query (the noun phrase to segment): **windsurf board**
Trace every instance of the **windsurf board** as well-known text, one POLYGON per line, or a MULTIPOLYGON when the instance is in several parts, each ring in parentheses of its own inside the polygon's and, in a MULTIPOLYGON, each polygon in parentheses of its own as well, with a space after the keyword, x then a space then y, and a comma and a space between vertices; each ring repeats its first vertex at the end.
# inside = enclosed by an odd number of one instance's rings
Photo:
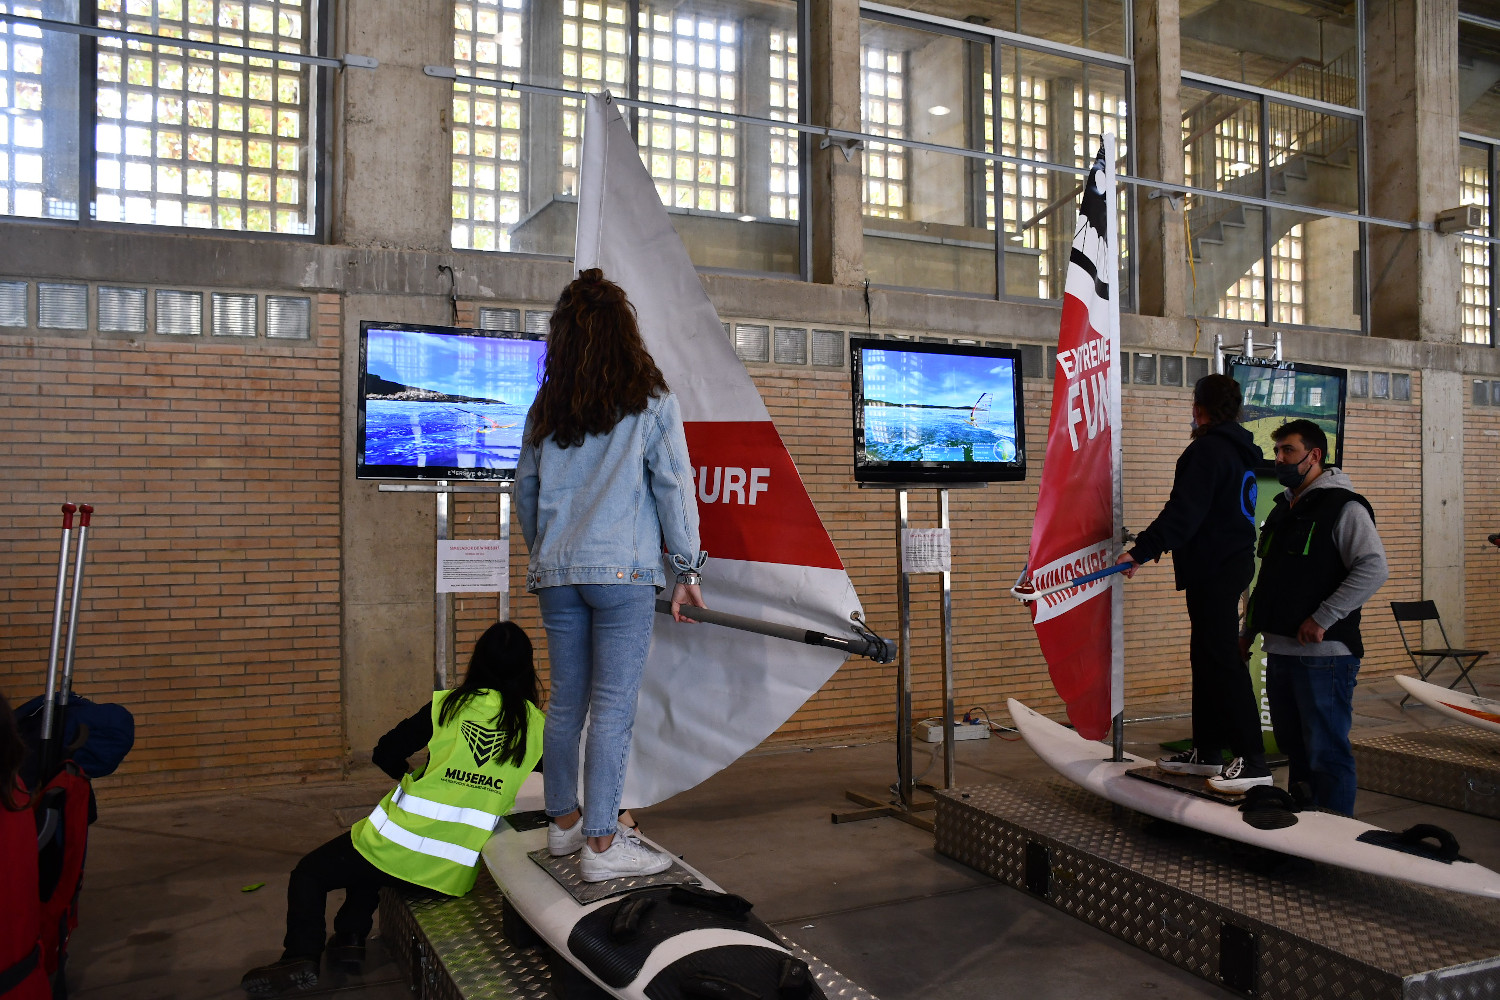
POLYGON ((1445 715, 1493 733, 1500 733, 1500 701, 1435 685, 1412 677, 1397 675, 1395 680, 1411 697, 1445 715))
POLYGON ((1126 772, 1150 762, 1130 754, 1121 762, 1110 761, 1110 746, 1090 740, 1010 698, 1007 704, 1017 728, 1033 751, 1060 774, 1094 794, 1153 817, 1251 845, 1315 861, 1449 891, 1500 899, 1500 874, 1463 858, 1447 861, 1362 840, 1361 836, 1390 837, 1389 832, 1354 819, 1326 811, 1299 812, 1295 826, 1265 831, 1248 825, 1237 808, 1161 784, 1136 779, 1126 772))
MULTIPOLYGON (((576 857, 556 860, 547 855, 547 823, 542 808, 540 775, 531 775, 518 794, 515 807, 482 850, 483 859, 514 914, 507 914, 507 934, 514 937, 533 932, 568 969, 553 968, 554 984, 584 983, 581 990, 564 985, 558 997, 598 995, 634 1000, 664 996, 776 997, 785 1000, 824 1000, 825 996, 805 961, 794 955, 771 928, 754 916, 747 901, 722 891, 713 881, 680 859, 662 876, 585 884, 576 875, 576 857), (521 929, 512 924, 512 915, 524 923, 521 929)), ((648 837, 640 840, 660 850, 648 837)))

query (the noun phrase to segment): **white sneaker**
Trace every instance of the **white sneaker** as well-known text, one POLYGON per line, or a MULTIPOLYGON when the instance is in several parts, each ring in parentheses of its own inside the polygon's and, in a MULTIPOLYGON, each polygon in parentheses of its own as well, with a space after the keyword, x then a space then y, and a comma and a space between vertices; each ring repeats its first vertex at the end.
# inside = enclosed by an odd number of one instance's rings
POLYGON ((584 844, 586 839, 583 833, 583 824, 581 816, 571 827, 564 829, 557 825, 555 821, 548 824, 548 848, 551 856, 560 857, 576 853, 584 844))
POLYGON ((1273 778, 1269 769, 1264 764, 1248 760, 1242 757, 1236 757, 1229 764, 1225 765, 1218 776, 1208 778, 1205 783, 1214 791, 1230 794, 1243 794, 1256 785, 1273 785, 1273 778))
POLYGON ((671 855, 653 849, 627 834, 621 826, 616 832, 610 847, 602 852, 596 852, 585 842, 582 849, 579 868, 582 878, 589 882, 599 882, 617 878, 640 877, 656 874, 667 870, 674 860, 671 855))
POLYGON ((1177 774, 1212 776, 1220 774, 1224 764, 1219 760, 1211 762, 1205 757, 1200 757, 1197 749, 1193 748, 1176 754, 1159 758, 1155 765, 1162 771, 1177 774))

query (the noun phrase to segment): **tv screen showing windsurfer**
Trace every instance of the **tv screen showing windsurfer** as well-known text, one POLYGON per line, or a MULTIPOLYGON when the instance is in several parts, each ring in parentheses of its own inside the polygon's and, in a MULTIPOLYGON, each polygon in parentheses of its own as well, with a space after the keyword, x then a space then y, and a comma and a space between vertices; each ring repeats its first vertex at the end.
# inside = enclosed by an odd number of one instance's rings
POLYGON ((1132 578, 1140 566, 1172 551, 1176 588, 1184 591, 1190 626, 1193 746, 1188 750, 1158 759, 1157 766, 1167 772, 1204 776, 1215 790, 1234 794, 1273 781, 1265 760, 1260 721, 1248 669, 1238 650, 1238 602, 1254 575, 1256 469, 1263 453, 1239 422, 1242 404, 1240 386, 1227 375, 1211 374, 1195 383, 1192 411, 1192 441, 1176 461, 1172 491, 1162 510, 1119 561, 1134 564, 1124 572, 1132 578), (1226 764, 1221 754, 1227 749, 1233 758, 1226 764))
POLYGON ((860 482, 973 482, 1014 481, 1025 477, 1019 353, 1010 350, 972 345, 946 345, 855 339, 851 341, 855 437, 855 477, 860 482))

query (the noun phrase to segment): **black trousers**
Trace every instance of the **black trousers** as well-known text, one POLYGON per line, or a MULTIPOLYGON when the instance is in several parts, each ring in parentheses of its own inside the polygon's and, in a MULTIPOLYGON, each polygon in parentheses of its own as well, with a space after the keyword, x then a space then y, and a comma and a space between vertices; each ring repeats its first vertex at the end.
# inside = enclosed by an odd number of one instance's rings
POLYGON ((1191 629, 1190 656, 1192 683, 1192 724, 1194 745, 1209 762, 1218 762, 1220 752, 1226 749, 1234 756, 1257 758, 1265 753, 1259 714, 1247 665, 1240 657, 1238 646, 1238 600, 1249 580, 1240 581, 1238 572, 1223 582, 1188 587, 1185 593, 1191 629))
POLYGON ((380 887, 387 886, 421 888, 378 869, 354 848, 350 832, 345 832, 304 856, 292 871, 288 886, 287 930, 282 958, 307 958, 318 961, 324 949, 325 913, 329 891, 344 888, 347 897, 334 918, 335 934, 353 936, 362 942, 372 929, 374 912, 378 909, 380 887))

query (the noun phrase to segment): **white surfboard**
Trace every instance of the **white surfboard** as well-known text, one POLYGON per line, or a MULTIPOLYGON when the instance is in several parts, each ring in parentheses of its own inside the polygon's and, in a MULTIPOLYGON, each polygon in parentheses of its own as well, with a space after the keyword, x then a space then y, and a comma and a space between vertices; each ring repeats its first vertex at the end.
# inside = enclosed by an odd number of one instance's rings
MULTIPOLYGON (((697 974, 741 984, 755 992, 776 996, 778 983, 788 975, 801 976, 805 991, 791 989, 787 994, 818 1000, 825 997, 805 963, 795 957, 775 933, 752 915, 729 920, 705 910, 673 906, 664 896, 671 890, 660 885, 636 888, 582 905, 529 855, 547 846, 546 826, 522 831, 504 820, 481 852, 485 863, 512 909, 561 960, 609 994, 628 1000, 645 1000, 649 986, 676 996, 682 989, 667 986, 669 979, 679 984, 697 974), (651 894, 657 901, 640 920, 638 937, 612 941, 609 918, 626 903, 642 894, 651 894), (579 925, 595 913, 613 911, 595 918, 578 934, 579 925)), ((533 774, 518 794, 512 817, 543 808, 541 776, 533 774)), ((677 862, 706 889, 719 894, 723 890, 701 873, 681 861, 677 862)), ((662 849, 642 836, 643 843, 662 849)))
POLYGON ((1111 748, 1102 743, 1088 740, 1011 698, 1007 704, 1017 727, 1033 751, 1066 778, 1093 793, 1150 816, 1248 844, 1319 862, 1451 891, 1500 899, 1500 874, 1470 861, 1446 862, 1360 841, 1360 835, 1381 829, 1351 818, 1324 812, 1301 812, 1296 825, 1276 830, 1259 830, 1247 824, 1236 807, 1126 775, 1128 770, 1153 762, 1128 754, 1125 762, 1110 762, 1111 748))
POLYGON ((1500 701, 1446 688, 1415 678, 1399 675, 1394 678, 1408 694, 1423 704, 1443 714, 1492 733, 1500 733, 1500 701))

